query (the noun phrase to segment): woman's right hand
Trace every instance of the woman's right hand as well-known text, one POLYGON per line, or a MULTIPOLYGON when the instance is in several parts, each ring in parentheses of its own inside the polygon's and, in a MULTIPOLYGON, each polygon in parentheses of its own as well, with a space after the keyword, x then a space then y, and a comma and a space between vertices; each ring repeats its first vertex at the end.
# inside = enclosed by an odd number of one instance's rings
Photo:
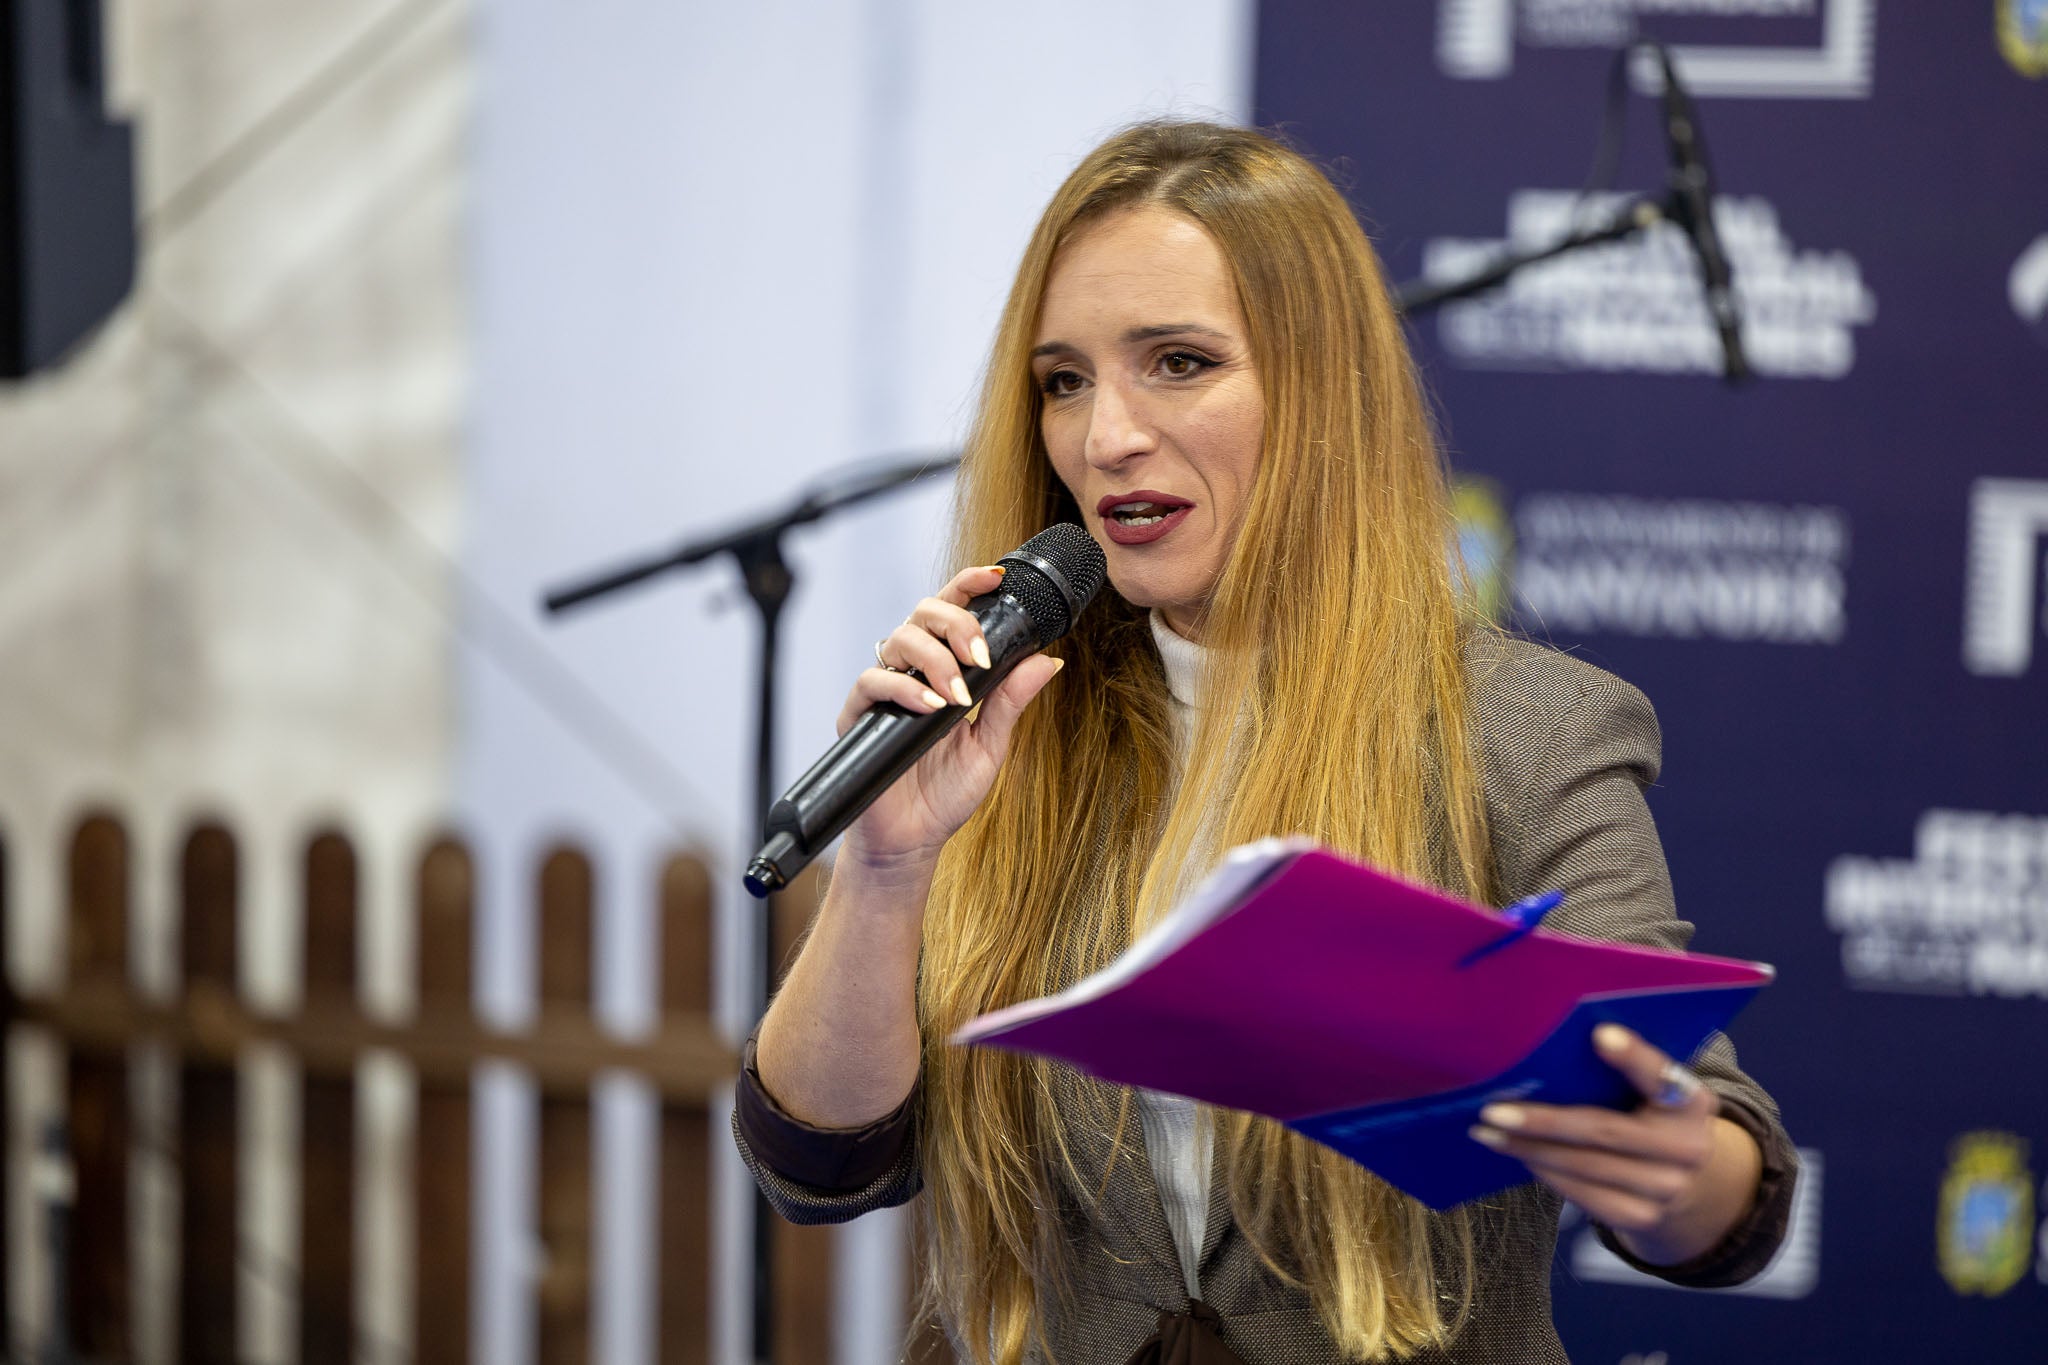
MULTIPOLYGON (((984 697, 974 720, 957 724, 861 814, 848 830, 842 855, 879 867, 934 860, 941 846, 966 821, 994 783, 1019 714, 1059 670, 1062 662, 1039 653, 1019 663, 1000 685, 984 697)), ((837 720, 838 733, 843 736, 861 714, 878 702, 893 702, 921 715, 960 705, 967 694, 961 670, 964 663, 988 666, 987 647, 976 618, 964 608, 968 601, 1001 585, 1001 569, 977 566, 961 572, 935 595, 920 601, 907 620, 879 644, 879 656, 896 670, 917 670, 922 679, 878 666, 862 671, 837 720)))

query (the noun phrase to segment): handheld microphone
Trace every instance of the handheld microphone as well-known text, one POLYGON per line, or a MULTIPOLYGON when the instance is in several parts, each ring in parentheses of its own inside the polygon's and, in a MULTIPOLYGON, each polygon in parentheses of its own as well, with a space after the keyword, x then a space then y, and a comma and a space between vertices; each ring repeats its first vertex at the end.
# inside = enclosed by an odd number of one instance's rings
POLYGON ((1751 376, 1742 346, 1739 317, 1730 267, 1719 240, 1712 213, 1713 185, 1691 100, 1680 84, 1669 49, 1653 44, 1663 75, 1663 108, 1671 163, 1669 212, 1690 239, 1700 263, 1709 314, 1722 342, 1725 381, 1733 385, 1751 376))
MULTIPOLYGON (((744 873, 745 886, 758 899, 782 888, 972 708, 952 706, 921 714, 885 701, 866 710, 831 748, 770 807, 764 842, 744 873)), ((971 697, 978 703, 1024 659, 1064 635, 1107 578, 1105 554, 1079 525, 1059 522, 998 561, 1007 571, 1000 588, 971 600, 966 607, 980 622, 992 663, 986 670, 966 663, 961 670, 971 697)))

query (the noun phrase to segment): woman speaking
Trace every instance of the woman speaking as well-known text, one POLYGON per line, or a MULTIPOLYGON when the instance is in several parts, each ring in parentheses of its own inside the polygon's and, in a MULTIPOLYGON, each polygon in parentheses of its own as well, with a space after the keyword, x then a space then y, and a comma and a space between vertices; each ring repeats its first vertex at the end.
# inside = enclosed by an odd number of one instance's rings
MULTIPOLYGON (((1345 854, 1489 905, 1562 888, 1553 929, 1668 948, 1687 942, 1642 791, 1660 762, 1657 721, 1641 693, 1596 668, 1470 620, 1456 596, 1443 472, 1409 354, 1372 250, 1341 196, 1309 162, 1258 132, 1173 122, 1128 129, 1093 152, 1060 188, 1035 230, 1006 305, 960 477, 956 562, 984 565, 1053 521, 1078 521, 1103 545, 1112 588, 1048 654, 1029 659, 849 828, 810 935, 748 1049, 734 1124, 743 1156, 776 1209, 795 1222, 836 1222, 925 1193, 925 1300, 967 1361, 1563 1361, 1546 1290, 1561 1200, 1575 1202, 1625 1260, 1680 1284, 1729 1285, 1761 1270, 1785 1233, 1795 1157, 1772 1104, 1718 1036, 1686 1068, 1611 1025, 1595 1045, 1644 1095, 1636 1111, 1495 1104, 1470 1137, 1525 1161, 1533 1182, 1438 1215, 1344 1158, 1266 1119, 1101 1083, 1030 1055, 946 1045, 949 1032, 988 1009, 1057 991, 1107 964, 1235 844, 1302 832, 1345 854)), ((967 702, 960 665, 988 661, 968 600, 997 586, 999 569, 965 568, 882 642, 848 699, 839 728, 879 701, 923 712, 967 702)))

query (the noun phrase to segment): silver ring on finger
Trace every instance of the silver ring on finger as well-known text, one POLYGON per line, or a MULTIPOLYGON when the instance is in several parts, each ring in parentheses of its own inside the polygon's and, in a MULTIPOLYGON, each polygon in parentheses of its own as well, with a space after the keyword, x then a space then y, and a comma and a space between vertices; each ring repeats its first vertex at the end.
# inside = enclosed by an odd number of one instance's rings
POLYGON ((1667 1062, 1658 1074, 1659 1086, 1654 1102, 1662 1108, 1683 1108, 1704 1086, 1699 1077, 1687 1067, 1674 1060, 1667 1062))
POLYGON ((883 657, 882 649, 888 637, 884 637, 875 642, 873 649, 874 655, 877 665, 885 671, 894 673, 906 671, 896 666, 891 664, 883 657))

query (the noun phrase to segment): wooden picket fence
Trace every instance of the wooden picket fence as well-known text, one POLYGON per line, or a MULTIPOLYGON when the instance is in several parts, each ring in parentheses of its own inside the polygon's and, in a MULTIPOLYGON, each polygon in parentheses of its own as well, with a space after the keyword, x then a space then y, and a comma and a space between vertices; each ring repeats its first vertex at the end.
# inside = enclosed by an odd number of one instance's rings
MULTIPOLYGON (((730 1081, 737 1059, 710 1024, 710 876, 701 859, 681 854, 666 861, 659 886, 661 1024, 651 1035, 627 1040, 609 1035, 592 1016, 593 870, 583 852, 557 846, 540 862, 535 887, 538 1016, 529 1031, 487 1029, 472 1010, 475 875, 470 853, 453 837, 432 842, 416 865, 417 1009, 403 1024, 371 1018, 357 992, 357 854, 341 832, 320 832, 305 845, 301 883, 305 974, 302 1002, 288 1014, 267 1013, 242 998, 237 968, 243 921, 236 837, 218 823, 192 828, 173 869, 182 989, 169 1000, 136 989, 129 913, 134 873, 128 836, 118 818, 102 812, 80 822, 68 852, 68 973, 60 990, 34 996, 6 990, 6 1024, 52 1035, 64 1046, 63 1132, 71 1170, 68 1248, 53 1310, 77 1360, 112 1363, 134 1359, 130 1171, 137 1138, 129 1077, 144 1044, 169 1049, 177 1078, 174 1163, 178 1188, 175 1359, 190 1365, 237 1361, 240 1238, 242 1061, 259 1044, 283 1050, 300 1069, 298 1353, 303 1365, 351 1365, 365 1346, 355 1314, 358 1251, 344 1231, 355 1226, 357 1066, 373 1053, 402 1058, 415 1076, 413 1361, 463 1363, 472 1359, 472 1083, 477 1066, 493 1058, 520 1066, 538 1088, 536 1233, 545 1256, 532 1293, 540 1365, 580 1365, 590 1359, 592 1208, 591 1085, 600 1072, 635 1072, 659 1095, 657 1359, 667 1365, 708 1359, 709 1185, 709 1097, 730 1081)), ((777 1361, 829 1360, 831 1243, 826 1229, 777 1228, 777 1361)), ((781 897, 775 926, 786 952, 817 902, 814 880, 781 897)), ((0 1245, 0 1310, 11 1325, 24 1315, 7 1301, 9 1249, 0 1245)), ((0 1162, 0 1181, 26 1181, 31 1173, 0 1162)), ((7 1094, 6 1047, 0 1047, 0 1097, 7 1094)), ((10 908, 0 898, 0 946, 10 908)), ((0 843, 0 889, 9 850, 0 843)))

